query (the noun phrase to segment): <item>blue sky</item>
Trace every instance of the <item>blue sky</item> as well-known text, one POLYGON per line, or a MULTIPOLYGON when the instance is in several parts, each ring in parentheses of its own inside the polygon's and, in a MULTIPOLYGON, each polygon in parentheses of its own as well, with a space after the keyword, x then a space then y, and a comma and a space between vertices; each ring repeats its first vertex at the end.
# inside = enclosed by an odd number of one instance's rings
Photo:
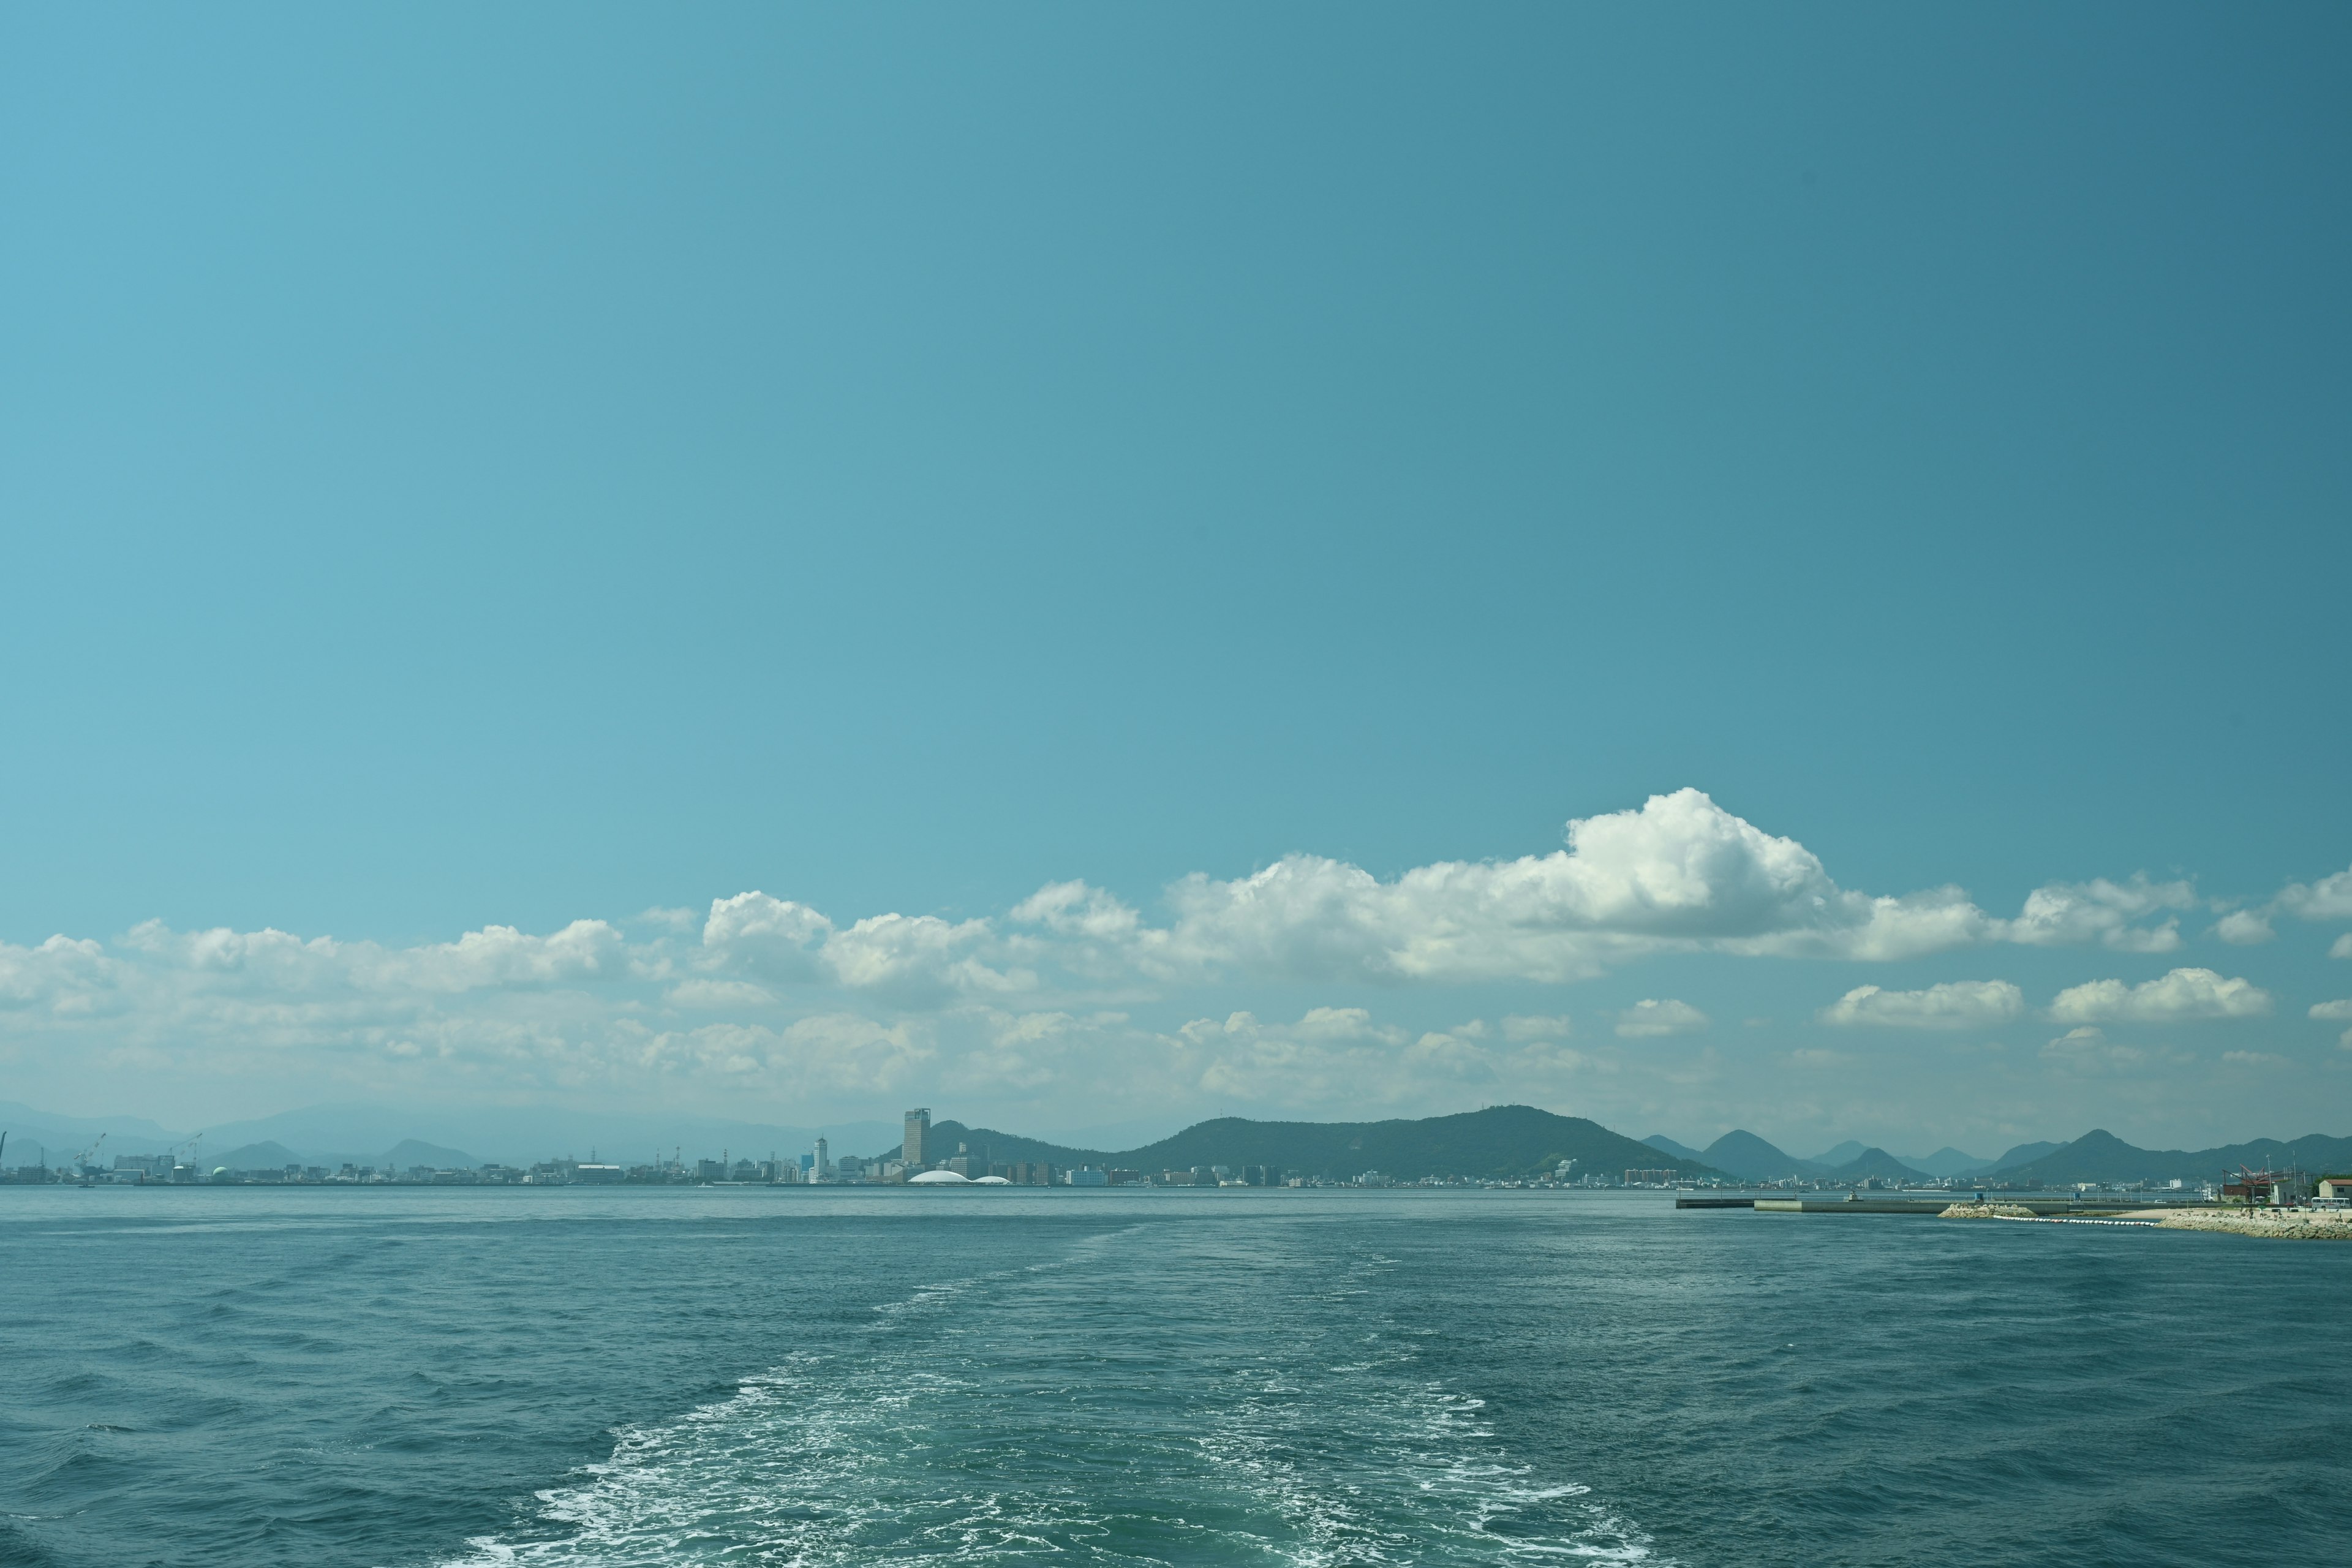
POLYGON ((927 1099, 1039 1126, 1226 1108, 1339 1115, 1522 1098, 1699 1142, 1724 1127, 1970 1146, 2105 1123, 2145 1142, 2347 1129, 2352 1054, 2309 1008, 2352 995, 2325 878, 2352 866, 2346 673, 2352 25, 2339 7, 1621 8, 1353 6, 841 10, 21 7, 0 19, 0 468, 5 479, 0 1069, 56 1110, 253 1113, 349 1094, 741 1104, 801 1121, 927 1099), (1341 909, 1343 963, 1311 920, 1221 934, 1177 967, 1033 952, 1034 984, 859 983, 835 959, 746 959, 712 936, 715 903, 756 889, 846 930, 891 913, 967 933, 932 958, 1012 974, 1024 900, 1079 879, 1145 931, 1179 930, 1181 879, 1222 888, 1306 854, 1396 881, 1415 868, 1551 855, 1570 819, 1612 820, 1689 788, 1721 815, 1666 846, 1789 840, 1839 889, 1895 898, 1956 885, 1989 922, 2016 921, 2033 889, 2112 882, 2116 924, 2029 942, 1994 926, 1864 955, 1852 930, 1803 953, 1765 908, 1735 953, 1726 886, 1636 942, 1603 896, 1567 916, 1578 958, 1399 968, 1404 930, 1341 909), (2189 969, 2262 992, 2239 1013, 2061 1015, 2062 992, 2189 969), (1828 1015, 1856 986, 1906 993, 1959 982, 2016 985, 2018 1005, 1936 1030, 1828 1015), (430 955, 507 926, 525 943, 457 982, 430 955), (1642 1000, 1683 1002, 1706 1026, 1620 1035, 1642 1000), (1301 1044, 1314 1010, 1366 1015, 1344 1051, 1301 1044), (2274 912, 2262 943, 2210 934, 2231 901, 2274 912), (247 937, 277 931, 326 969, 278 971, 247 937), (1200 1069, 1182 1030, 1208 1020, 1230 1054, 1200 1069))

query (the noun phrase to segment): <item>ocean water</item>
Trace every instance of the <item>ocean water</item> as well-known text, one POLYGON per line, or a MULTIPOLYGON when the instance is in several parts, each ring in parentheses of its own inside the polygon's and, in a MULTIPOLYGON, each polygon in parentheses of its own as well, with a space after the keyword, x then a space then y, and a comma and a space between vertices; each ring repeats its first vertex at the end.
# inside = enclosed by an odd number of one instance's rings
POLYGON ((2340 1564, 2352 1560, 2343 1440, 2352 1386, 2342 1326, 2352 1290, 2352 1248, 2120 1228, 1675 1211, 1659 1196, 1494 1192, 221 1189, 0 1189, 0 1563, 224 1565, 1112 1564, 2340 1564))

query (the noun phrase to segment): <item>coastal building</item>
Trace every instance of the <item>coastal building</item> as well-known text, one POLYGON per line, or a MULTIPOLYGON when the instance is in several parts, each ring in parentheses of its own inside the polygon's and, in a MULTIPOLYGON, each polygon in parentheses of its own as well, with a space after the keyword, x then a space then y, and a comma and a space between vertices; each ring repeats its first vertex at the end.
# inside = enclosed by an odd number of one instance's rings
POLYGON ((1087 1167, 1071 1171, 1068 1176, 1068 1184, 1082 1187, 1108 1186, 1110 1183, 1109 1173, 1095 1168, 1087 1167))
POLYGON ((2321 1177, 2317 1184, 2315 1195, 2321 1202, 2333 1203, 2352 1201, 2352 1174, 2331 1174, 2321 1177))
POLYGON ((835 1173, 828 1155, 828 1142, 821 1137, 815 1141, 813 1155, 814 1177, 821 1181, 828 1179, 835 1173))
POLYGON ((930 1111, 929 1108, 919 1108, 905 1112, 902 1160, 908 1172, 918 1172, 925 1168, 927 1158, 926 1144, 930 1125, 930 1111))

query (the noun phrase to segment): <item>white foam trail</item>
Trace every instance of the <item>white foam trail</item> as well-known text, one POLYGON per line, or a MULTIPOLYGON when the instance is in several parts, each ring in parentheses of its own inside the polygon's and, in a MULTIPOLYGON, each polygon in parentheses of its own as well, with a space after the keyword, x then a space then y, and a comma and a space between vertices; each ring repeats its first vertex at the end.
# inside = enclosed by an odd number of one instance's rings
POLYGON ((540 1497, 530 1528, 473 1542, 447 1568, 530 1563, 554 1568, 652 1568, 720 1563, 816 1568, 923 1565, 1265 1563, 1303 1568, 1650 1560, 1650 1542, 1572 1482, 1545 1478, 1501 1449, 1477 1400, 1415 1373, 1412 1337, 1365 1305, 1393 1262, 1370 1255, 1333 1262, 1218 1252, 1216 1238, 1150 1226, 1094 1237, 1054 1260, 923 1289, 877 1309, 873 1328, 849 1345, 812 1351, 745 1383, 735 1394, 656 1426, 621 1432, 611 1458, 540 1497), (1233 1312, 1231 1301, 1319 1279, 1324 1310, 1295 1317, 1233 1312))

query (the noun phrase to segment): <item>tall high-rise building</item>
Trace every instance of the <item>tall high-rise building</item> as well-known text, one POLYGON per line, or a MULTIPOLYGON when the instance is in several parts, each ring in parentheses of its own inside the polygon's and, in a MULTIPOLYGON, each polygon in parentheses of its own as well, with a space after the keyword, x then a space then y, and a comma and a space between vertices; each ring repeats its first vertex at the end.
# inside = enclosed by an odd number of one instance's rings
POLYGON ((927 1160, 925 1145, 930 1124, 929 1108, 918 1108, 905 1113, 902 1161, 911 1173, 924 1169, 927 1160))
POLYGON ((815 1141, 814 1152, 814 1175, 821 1180, 833 1174, 829 1159, 827 1141, 821 1137, 815 1141))

